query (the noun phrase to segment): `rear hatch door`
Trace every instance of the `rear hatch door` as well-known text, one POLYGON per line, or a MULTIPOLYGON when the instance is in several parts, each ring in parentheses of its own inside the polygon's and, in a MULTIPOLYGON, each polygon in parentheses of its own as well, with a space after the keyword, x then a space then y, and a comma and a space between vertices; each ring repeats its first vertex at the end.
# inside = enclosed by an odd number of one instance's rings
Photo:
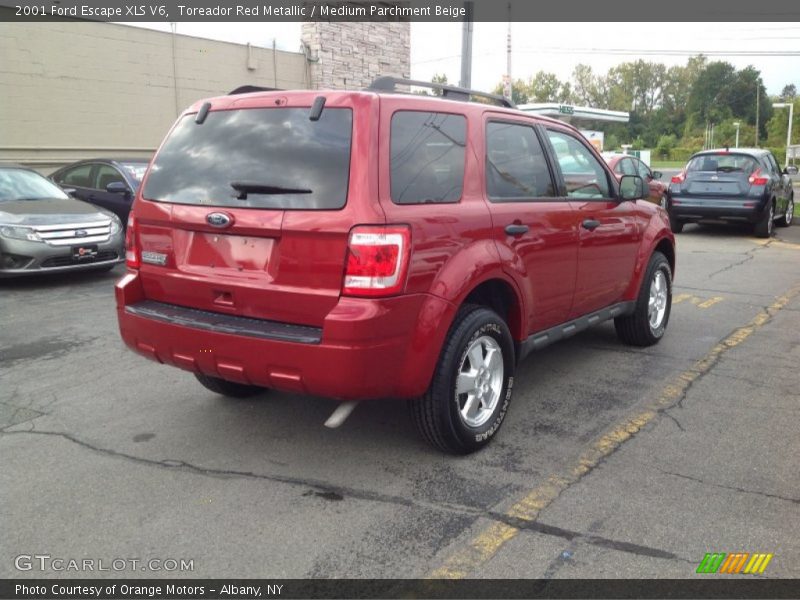
POLYGON ((341 93, 329 98, 318 120, 310 120, 310 107, 317 94, 297 93, 289 98, 275 94, 216 99, 203 122, 190 112, 178 120, 153 161, 143 184, 134 211, 142 262, 140 273, 146 297, 150 300, 227 314, 318 327, 337 302, 341 288, 349 231, 356 219, 378 220, 375 214, 359 214, 359 196, 369 194, 369 163, 355 165, 351 157, 354 147, 363 150, 369 143, 369 119, 361 126, 356 123, 359 111, 370 99, 341 93), (353 175, 354 168, 366 173, 353 175))
POLYGON ((692 159, 687 166, 685 179, 680 186, 681 195, 691 196, 728 198, 735 199, 748 194, 750 189, 749 176, 759 167, 753 158, 747 155, 730 153, 700 155, 692 159))

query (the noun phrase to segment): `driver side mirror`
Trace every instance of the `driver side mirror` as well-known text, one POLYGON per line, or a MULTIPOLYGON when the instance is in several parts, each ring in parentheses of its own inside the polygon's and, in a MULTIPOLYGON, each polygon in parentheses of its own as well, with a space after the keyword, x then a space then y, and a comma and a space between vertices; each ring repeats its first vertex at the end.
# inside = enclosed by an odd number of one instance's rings
POLYGON ((120 181, 110 182, 106 187, 106 191, 110 193, 115 193, 122 194, 128 196, 130 192, 126 184, 120 181))
POLYGON ((644 189, 644 183, 642 177, 635 175, 623 175, 620 181, 620 200, 636 200, 645 198, 644 189))
POLYGON ((62 191, 71 197, 75 197, 76 193, 76 188, 62 187, 62 191))
POLYGON ((789 175, 796 175, 798 174, 798 170, 797 166, 793 165, 788 165, 790 166, 785 167, 783 171, 784 174, 789 175))
POLYGON ((661 179, 663 175, 662 172, 658 171, 653 171, 652 174, 653 179, 659 180, 661 179))

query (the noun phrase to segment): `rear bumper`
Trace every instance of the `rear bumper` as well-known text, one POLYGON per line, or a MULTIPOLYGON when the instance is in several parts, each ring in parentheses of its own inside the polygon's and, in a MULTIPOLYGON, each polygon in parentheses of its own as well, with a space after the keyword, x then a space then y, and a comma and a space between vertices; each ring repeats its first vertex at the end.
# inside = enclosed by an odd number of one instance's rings
POLYGON ((428 387, 446 329, 455 312, 455 307, 438 297, 420 294, 381 299, 341 298, 338 304, 327 316, 322 328, 289 325, 253 319, 232 318, 174 306, 176 318, 169 318, 169 305, 156 306, 144 298, 138 274, 130 271, 116 286, 118 319, 122 338, 129 347, 150 359, 191 371, 234 381, 286 391, 312 394, 344 400, 396 397, 407 398, 421 395, 428 387))
POLYGON ((729 199, 694 197, 672 197, 670 204, 670 212, 673 217, 682 220, 699 220, 708 219, 755 223, 761 219, 766 202, 763 198, 729 199))

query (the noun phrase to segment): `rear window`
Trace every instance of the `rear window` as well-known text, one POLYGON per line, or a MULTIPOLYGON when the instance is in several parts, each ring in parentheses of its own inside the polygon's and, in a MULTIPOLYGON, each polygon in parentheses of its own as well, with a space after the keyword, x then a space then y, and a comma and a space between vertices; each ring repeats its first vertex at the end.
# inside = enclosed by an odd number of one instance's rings
POLYGON ((393 115, 391 125, 391 199, 397 204, 443 203, 457 202, 461 199, 463 185, 466 137, 466 120, 465 116, 431 112, 398 111, 393 115))
POLYGON ((753 157, 747 155, 727 153, 721 154, 707 154, 693 157, 687 167, 687 171, 726 172, 742 172, 749 175, 759 166, 753 157))
POLYGON ((345 206, 348 187, 352 130, 352 109, 326 107, 318 121, 310 121, 308 108, 268 108, 209 112, 203 124, 195 123, 195 115, 187 115, 177 124, 156 157, 143 190, 143 196, 151 200, 182 204, 281 209, 337 209, 345 206))

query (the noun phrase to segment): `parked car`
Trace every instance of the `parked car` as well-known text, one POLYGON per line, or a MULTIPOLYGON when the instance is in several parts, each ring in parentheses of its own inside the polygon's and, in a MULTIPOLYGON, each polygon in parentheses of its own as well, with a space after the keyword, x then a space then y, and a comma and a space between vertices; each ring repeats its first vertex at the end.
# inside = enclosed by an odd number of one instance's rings
POLYGON ((123 223, 126 223, 132 202, 148 165, 148 161, 137 159, 123 160, 101 159, 91 159, 77 162, 63 167, 52 174, 50 178, 73 196, 106 209, 117 215, 123 223))
POLYGON ((672 178, 669 190, 669 213, 673 232, 681 233, 685 223, 706 220, 752 223, 755 234, 760 237, 771 237, 775 223, 780 226, 789 226, 793 220, 794 208, 793 188, 789 169, 781 169, 772 153, 763 149, 736 148, 709 150, 696 153, 680 173, 672 178))
POLYGON ((665 212, 642 200, 645 186, 639 176, 615 177, 595 149, 571 125, 516 110, 501 97, 484 95, 499 106, 461 100, 478 93, 430 83, 443 97, 394 93, 395 84, 408 86, 408 81, 381 77, 366 91, 285 91, 213 98, 195 104, 181 115, 159 150, 136 197, 127 228, 127 274, 116 286, 120 332, 126 344, 145 357, 191 371, 211 391, 234 396, 256 394, 265 388, 327 396, 343 401, 328 422, 339 425, 356 401, 377 398, 410 399, 415 422, 425 438, 442 450, 465 454, 484 446, 498 431, 509 409, 517 362, 537 349, 611 318, 624 342, 645 347, 661 340, 669 320, 675 258, 674 241, 665 212))
POLYGON ((35 171, 17 165, 1 164, 0 169, 0 277, 78 270, 108 270, 124 260, 122 224, 114 214, 68 196, 56 185, 35 171))
POLYGON ((667 208, 668 185, 665 182, 661 181, 662 173, 658 171, 652 171, 648 165, 638 158, 630 155, 612 154, 602 154, 618 180, 624 175, 640 175, 648 187, 649 193, 647 199, 665 209, 667 208))

